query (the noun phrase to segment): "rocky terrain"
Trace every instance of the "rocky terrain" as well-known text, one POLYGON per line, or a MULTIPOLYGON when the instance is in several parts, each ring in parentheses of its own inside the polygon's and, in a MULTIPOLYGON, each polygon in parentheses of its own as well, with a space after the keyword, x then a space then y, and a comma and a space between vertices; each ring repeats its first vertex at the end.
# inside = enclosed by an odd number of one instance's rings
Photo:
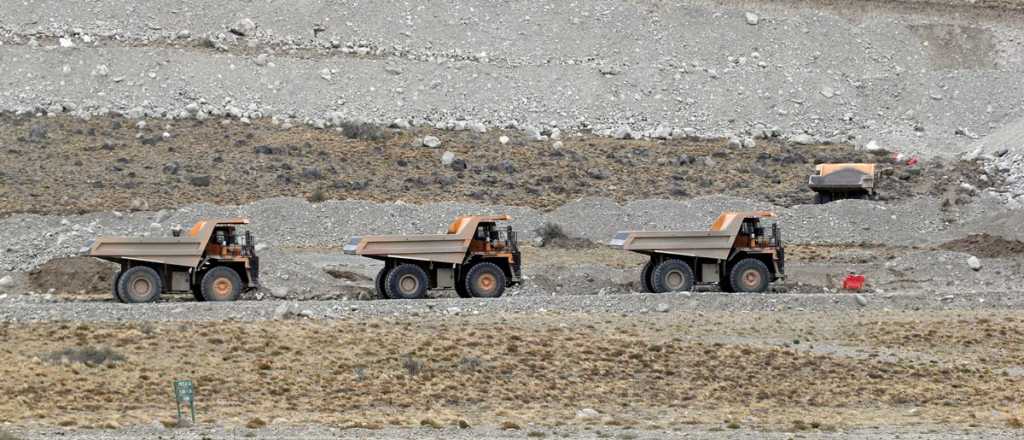
POLYGON ((1024 294, 1024 81, 1024 2, 1016 0, 790 1, 400 2, 98 1, 5 3, 0 14, 0 339, 0 440, 42 439, 387 438, 708 438, 1016 439, 1024 432, 1024 294), (155 237, 208 217, 249 217, 261 260, 262 288, 230 304, 195 303, 189 295, 164 295, 156 304, 120 304, 111 299, 112 264, 78 255, 98 235, 155 237), (353 234, 440 232, 459 214, 511 214, 522 245, 525 282, 497 300, 463 299, 443 289, 420 301, 381 300, 371 285, 381 263, 340 252, 353 234), (619 229, 704 230, 723 210, 773 210, 784 231, 788 276, 763 295, 727 294, 710 285, 674 295, 640 293, 639 272, 646 258, 603 245, 619 229), (823 162, 872 162, 880 165, 878 198, 813 205, 806 177, 823 162), (185 378, 196 383, 198 418, 194 427, 177 423, 170 381, 185 378), (841 280, 849 273, 866 275, 865 289, 845 292, 841 280))

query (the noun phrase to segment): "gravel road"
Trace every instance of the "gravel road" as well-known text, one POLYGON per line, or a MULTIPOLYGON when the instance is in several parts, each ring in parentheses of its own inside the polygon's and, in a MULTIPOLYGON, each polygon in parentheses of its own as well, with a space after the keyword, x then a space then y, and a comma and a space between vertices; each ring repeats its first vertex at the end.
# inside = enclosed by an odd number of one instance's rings
POLYGON ((755 295, 712 293, 679 294, 536 296, 507 297, 491 300, 447 298, 410 301, 245 301, 223 304, 190 302, 125 305, 111 302, 79 303, 51 303, 32 297, 8 296, 0 301, 0 321, 14 322, 59 321, 217 321, 224 320, 255 321, 293 317, 305 319, 329 319, 396 318, 463 315, 551 314, 632 314, 663 313, 658 309, 683 315, 704 311, 755 312, 795 312, 852 313, 865 309, 877 310, 1024 309, 1024 297, 1017 292, 937 292, 908 292, 858 295, 846 294, 765 294, 755 295))
MULTIPOLYGON (((954 154, 968 151, 973 140, 1024 118, 1024 84, 1018 80, 1024 67, 1024 33, 1019 25, 1021 11, 977 8, 946 9, 872 3, 869 11, 860 3, 810 2, 816 9, 798 3, 689 1, 679 5, 608 1, 547 4, 539 8, 527 2, 494 5, 488 1, 346 4, 311 0, 283 10, 276 2, 194 2, 169 4, 153 0, 74 4, 46 1, 9 5, 0 19, 0 110, 36 113, 65 112, 82 115, 116 111, 138 116, 179 117, 210 116, 257 117, 278 116, 321 126, 342 119, 362 119, 388 123, 399 117, 429 125, 457 120, 479 121, 491 126, 551 127, 649 136, 659 126, 716 135, 751 133, 775 126, 789 136, 802 134, 863 144, 873 140, 889 149, 928 154, 954 154)), ((1014 137, 1004 148, 1021 148, 1014 137)))

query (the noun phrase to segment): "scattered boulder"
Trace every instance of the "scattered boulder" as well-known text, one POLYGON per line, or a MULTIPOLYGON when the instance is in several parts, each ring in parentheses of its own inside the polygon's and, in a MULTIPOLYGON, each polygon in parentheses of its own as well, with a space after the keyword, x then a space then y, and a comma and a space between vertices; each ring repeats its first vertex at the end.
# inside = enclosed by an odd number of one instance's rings
POLYGON ((510 140, 508 136, 504 136, 504 135, 499 137, 499 143, 502 145, 506 145, 510 140))
POLYGON ((621 126, 617 128, 612 132, 612 137, 616 139, 633 139, 632 133, 629 127, 621 126))
POLYGON ((967 261, 968 266, 971 270, 978 271, 982 268, 982 264, 979 258, 975 256, 970 256, 967 261))
POLYGON ((812 145, 816 143, 816 139, 812 136, 806 133, 802 133, 791 137, 788 139, 789 143, 799 145, 812 145))
POLYGON ((576 411, 576 419, 590 420, 599 418, 601 415, 599 412, 591 408, 584 408, 576 411))
POLYGON ((445 151, 442 156, 441 159, 442 165, 447 166, 453 165, 452 164, 456 158, 455 153, 454 153, 450 151, 445 151))
POLYGON ((606 170, 599 168, 592 168, 587 170, 587 175, 591 178, 598 180, 603 180, 608 178, 609 174, 606 170))
POLYGON ((13 278, 9 275, 0 278, 0 288, 9 288, 13 286, 14 282, 13 278))
POLYGON ((254 34, 257 27, 256 23, 252 20, 248 18, 242 18, 234 23, 230 28, 230 32, 236 35, 243 36, 248 36, 254 34))
POLYGON ((425 147, 432 148, 439 148, 441 145, 441 140, 434 136, 427 136, 423 138, 422 143, 425 147))
POLYGON ((745 15, 745 19, 747 24, 750 25, 755 26, 759 24, 760 17, 756 14, 751 12, 746 12, 745 15))
POLYGON ((670 311, 670 308, 668 304, 664 303, 658 303, 656 307, 656 311, 660 313, 666 313, 670 311))
POLYGON ((862 307, 866 306, 868 303, 867 299, 862 295, 857 293, 854 297, 854 298, 857 304, 862 307))

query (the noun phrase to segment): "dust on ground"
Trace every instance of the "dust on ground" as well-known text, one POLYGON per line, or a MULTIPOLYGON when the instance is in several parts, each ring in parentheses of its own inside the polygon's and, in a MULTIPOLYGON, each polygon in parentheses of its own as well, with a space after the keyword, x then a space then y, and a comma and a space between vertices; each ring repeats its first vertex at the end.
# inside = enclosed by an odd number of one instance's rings
POLYGON ((2 324, 0 334, 7 343, 0 349, 0 392, 13 398, 0 401, 1 421, 18 426, 59 426, 71 428, 114 428, 155 423, 173 424, 174 407, 169 385, 174 378, 195 380, 200 423, 228 426, 307 424, 370 428, 428 426, 599 426, 663 430, 703 423, 772 430, 825 430, 882 425, 1007 426, 1024 403, 1024 376, 1007 367, 1019 364, 1024 344, 1019 344, 1024 322, 1011 311, 959 311, 835 313, 764 312, 746 313, 718 312, 629 316, 549 313, 472 317, 363 319, 359 320, 177 323, 64 323, 2 324), (596 410, 598 415, 576 416, 584 408, 596 410), (78 356, 79 352, 107 354, 78 356))
POLYGON ((87 122, 69 117, 31 118, 0 114, 0 159, 7 165, 0 173, 0 215, 19 212, 61 214, 130 209, 162 209, 195 203, 240 204, 277 196, 301 196, 311 200, 342 199, 413 202, 473 201, 551 209, 582 197, 603 196, 622 201, 654 198, 678 200, 717 193, 787 205, 812 202, 813 194, 805 184, 816 162, 878 162, 886 165, 880 184, 882 197, 895 200, 922 194, 943 195, 964 181, 985 187, 978 163, 934 159, 912 167, 893 163, 890 156, 859 151, 848 145, 794 146, 774 140, 760 140, 757 148, 728 148, 726 140, 617 140, 587 135, 565 137, 559 149, 551 142, 528 142, 521 132, 493 130, 484 134, 468 131, 396 130, 357 126, 341 132, 300 127, 284 130, 264 120, 224 125, 214 121, 149 121, 145 128, 136 128, 136 121, 120 118, 95 118, 87 122), (443 143, 437 150, 416 145, 416 140, 428 135, 438 136, 443 143), (455 153, 453 165, 442 166, 441 157, 446 150, 455 153), (508 144, 498 142, 502 135, 510 137, 508 144))

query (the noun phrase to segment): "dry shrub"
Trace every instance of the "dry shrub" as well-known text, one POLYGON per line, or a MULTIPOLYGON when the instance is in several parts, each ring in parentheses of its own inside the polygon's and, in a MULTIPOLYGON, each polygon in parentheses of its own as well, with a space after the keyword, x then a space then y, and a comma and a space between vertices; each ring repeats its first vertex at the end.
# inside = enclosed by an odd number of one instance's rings
POLYGON ((75 348, 67 348, 63 350, 50 353, 46 357, 47 360, 54 363, 64 362, 65 358, 68 362, 81 363, 88 365, 101 365, 109 362, 110 364, 121 362, 125 360, 124 356, 107 347, 98 348, 90 346, 75 348))
POLYGON ((403 357, 402 364, 404 368, 405 368, 409 376, 415 376, 421 372, 424 367, 424 363, 419 360, 414 358, 410 353, 403 357))
POLYGON ((340 124, 344 136, 351 139, 368 140, 382 140, 388 137, 384 129, 374 124, 347 121, 340 124))

